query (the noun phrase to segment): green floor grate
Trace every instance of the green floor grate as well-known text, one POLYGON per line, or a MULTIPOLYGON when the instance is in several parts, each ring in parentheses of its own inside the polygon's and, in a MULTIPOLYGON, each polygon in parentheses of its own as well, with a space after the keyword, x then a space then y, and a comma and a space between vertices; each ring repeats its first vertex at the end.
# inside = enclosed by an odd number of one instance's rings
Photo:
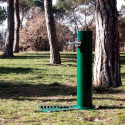
POLYGON ((53 112, 58 111, 56 112, 61 111, 65 111, 74 110, 78 110, 78 107, 76 106, 40 106, 40 110, 43 112, 53 112))

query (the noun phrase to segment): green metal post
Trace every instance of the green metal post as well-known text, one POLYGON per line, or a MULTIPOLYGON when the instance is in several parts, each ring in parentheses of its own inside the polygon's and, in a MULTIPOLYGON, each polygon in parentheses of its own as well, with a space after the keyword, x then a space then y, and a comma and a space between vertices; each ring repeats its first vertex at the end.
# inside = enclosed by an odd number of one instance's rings
POLYGON ((78 31, 77 35, 77 39, 81 41, 81 47, 80 45, 77 49, 77 105, 71 106, 40 106, 40 110, 43 112, 47 112, 60 111, 79 110, 84 110, 93 109, 94 107, 92 105, 92 31, 78 31))
POLYGON ((77 49, 77 107, 79 107, 79 109, 91 109, 92 107, 92 31, 78 31, 77 35, 77 39, 81 41, 81 47, 80 45, 77 49))

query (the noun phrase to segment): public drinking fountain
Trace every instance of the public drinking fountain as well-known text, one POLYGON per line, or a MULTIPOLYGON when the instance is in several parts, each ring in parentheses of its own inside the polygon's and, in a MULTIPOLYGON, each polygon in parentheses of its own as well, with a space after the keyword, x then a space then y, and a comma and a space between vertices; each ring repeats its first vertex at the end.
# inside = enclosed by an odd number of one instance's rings
POLYGON ((77 110, 87 110, 94 109, 94 106, 92 104, 92 31, 78 31, 77 34, 77 40, 74 42, 68 42, 69 46, 73 44, 75 44, 77 47, 77 105, 71 106, 60 106, 62 105, 56 106, 40 106, 40 110, 43 112, 49 112, 60 111, 77 110))

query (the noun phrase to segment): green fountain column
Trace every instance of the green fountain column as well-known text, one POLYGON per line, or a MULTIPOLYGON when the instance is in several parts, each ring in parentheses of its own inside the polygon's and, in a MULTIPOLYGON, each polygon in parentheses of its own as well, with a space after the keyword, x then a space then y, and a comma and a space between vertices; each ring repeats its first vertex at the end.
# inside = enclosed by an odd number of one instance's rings
MULTIPOLYGON (((94 109, 94 106, 92 104, 92 31, 78 31, 77 35, 77 39, 81 41, 81 45, 77 47, 77 105, 69 106, 56 105, 54 106, 46 106, 42 105, 40 106, 40 110, 43 112, 48 112, 61 111, 78 110, 83 110, 94 109)), ((79 44, 79 42, 75 42, 75 44, 79 44)))
POLYGON ((77 35, 77 39, 81 41, 81 47, 80 45, 77 49, 77 107, 79 107, 79 109, 91 109, 92 107, 92 31, 78 31, 77 35))

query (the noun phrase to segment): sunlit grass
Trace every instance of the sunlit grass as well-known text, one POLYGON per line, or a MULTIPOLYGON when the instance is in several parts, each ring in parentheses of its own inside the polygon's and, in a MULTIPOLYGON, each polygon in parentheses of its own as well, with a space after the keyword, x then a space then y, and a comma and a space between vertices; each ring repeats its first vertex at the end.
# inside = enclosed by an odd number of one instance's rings
POLYGON ((110 124, 115 125, 121 125, 125 123, 125 67, 125 53, 121 53, 121 73, 123 86, 118 88, 107 91, 101 92, 94 91, 93 98, 93 104, 101 107, 97 110, 85 111, 76 110, 72 111, 62 112, 44 113, 39 111, 38 107, 41 105, 76 105, 76 53, 72 53, 66 52, 61 53, 62 65, 57 65, 53 66, 49 64, 49 53, 45 52, 38 52, 36 53, 24 53, 16 54, 14 58, 7 59, 0 57, 0 76, 1 74, 0 81, 0 125, 42 125, 88 125, 92 124, 99 125, 105 124, 106 125, 110 124))

